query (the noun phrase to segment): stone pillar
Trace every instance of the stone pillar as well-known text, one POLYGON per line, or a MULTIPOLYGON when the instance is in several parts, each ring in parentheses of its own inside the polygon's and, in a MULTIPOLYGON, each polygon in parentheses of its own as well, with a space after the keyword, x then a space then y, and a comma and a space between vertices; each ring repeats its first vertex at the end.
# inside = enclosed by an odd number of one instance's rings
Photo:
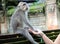
POLYGON ((53 29, 57 29, 58 28, 57 19, 57 9, 56 4, 56 0, 46 0, 46 25, 48 29, 49 30, 53 29))
POLYGON ((1 23, 1 33, 7 33, 7 24, 6 13, 6 0, 2 0, 2 5, 3 11, 2 15, 3 14, 2 18, 3 17, 2 21, 3 19, 3 23, 1 23))
POLYGON ((4 21, 5 22, 1 23, 1 34, 6 33, 7 33, 8 26, 6 18, 6 16, 4 16, 4 21))

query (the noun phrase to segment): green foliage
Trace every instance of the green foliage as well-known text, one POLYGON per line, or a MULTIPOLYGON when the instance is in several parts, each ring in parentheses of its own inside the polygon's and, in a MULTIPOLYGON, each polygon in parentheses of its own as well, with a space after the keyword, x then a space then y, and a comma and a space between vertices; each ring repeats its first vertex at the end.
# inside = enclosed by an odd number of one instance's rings
POLYGON ((42 9, 44 6, 43 2, 42 4, 35 4, 34 6, 34 4, 30 6, 30 12, 37 11, 42 11, 42 9))
POLYGON ((60 11, 60 0, 58 0, 57 3, 59 11, 60 11))
POLYGON ((15 9, 10 9, 11 10, 7 11, 7 15, 8 13, 10 17, 11 16, 15 9))
MULTIPOLYGON (((43 12, 43 7, 46 6, 42 3, 39 3, 39 4, 35 2, 34 4, 33 2, 31 6, 30 4, 30 9, 29 13, 34 14, 36 13, 43 12)), ((11 16, 15 9, 14 6, 10 6, 9 8, 8 6, 8 11, 7 12, 8 16, 11 16)))
POLYGON ((43 12, 43 7, 46 5, 43 3, 35 3, 37 2, 31 4, 33 5, 30 6, 30 10, 29 13, 32 14, 43 12))
POLYGON ((11 16, 15 10, 15 7, 14 6, 10 6, 6 9, 8 9, 7 12, 7 16, 11 16))

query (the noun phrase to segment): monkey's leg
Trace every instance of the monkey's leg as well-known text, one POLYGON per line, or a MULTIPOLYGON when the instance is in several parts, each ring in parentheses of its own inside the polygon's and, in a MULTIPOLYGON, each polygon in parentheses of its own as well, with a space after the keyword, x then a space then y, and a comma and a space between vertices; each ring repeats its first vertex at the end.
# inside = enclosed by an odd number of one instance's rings
POLYGON ((32 44, 39 44, 35 41, 34 41, 33 37, 30 35, 27 29, 20 29, 20 32, 18 29, 17 33, 19 33, 26 37, 32 44))
POLYGON ((27 30, 24 30, 23 34, 30 42, 34 44, 39 44, 35 41, 34 40, 27 30))

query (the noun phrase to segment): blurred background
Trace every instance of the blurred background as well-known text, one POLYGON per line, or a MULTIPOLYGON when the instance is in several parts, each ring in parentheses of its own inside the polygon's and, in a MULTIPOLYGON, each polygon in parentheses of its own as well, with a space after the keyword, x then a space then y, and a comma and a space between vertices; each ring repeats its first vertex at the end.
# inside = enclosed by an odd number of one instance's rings
POLYGON ((35 28, 38 28, 42 30, 53 30, 53 29, 60 29, 60 17, 59 17, 60 15, 59 15, 60 14, 59 11, 60 11, 60 0, 53 0, 53 1, 48 1, 48 0, 0 0, 0 33, 7 33, 9 29, 10 16, 11 17, 17 5, 18 5, 19 2, 21 1, 26 2, 29 4, 30 10, 29 10, 29 14, 28 17, 29 17, 29 19, 32 26, 35 28), (52 16, 48 14, 54 13, 52 14, 52 16), (50 6, 48 6, 50 4, 50 6), (55 10, 53 8, 55 8, 55 10), (50 19, 52 20, 50 21, 50 19), (56 23, 54 23, 55 21, 56 23), (51 25, 52 23, 53 25, 51 25), (54 17, 51 17, 54 16, 54 17), (55 24, 56 24, 56 27, 55 24), (49 11, 47 12, 47 11, 49 11), (53 14, 55 14, 53 15, 53 14), (51 11, 52 11, 52 12, 51 11), (54 11, 54 12, 53 11, 54 11), (51 13, 50 12, 51 12, 51 13), (52 19, 51 19, 52 18, 52 19), (54 18, 54 19, 53 18, 54 18), (53 20, 52 19, 53 19, 53 20), (54 24, 53 23, 54 23, 54 24))
MULTIPOLYGON (((1 44, 31 44, 25 37, 20 35, 21 34, 8 34, 10 33, 8 32, 13 30, 9 30, 9 28, 10 18, 15 10, 15 9, 19 2, 24 1, 22 2, 27 2, 30 8, 28 15, 29 20, 31 25, 35 28, 37 28, 43 31, 50 39, 54 41, 60 32, 60 0, 0 0, 0 40, 1 44)), ((40 43, 41 44, 45 44, 42 38, 40 37, 36 37, 35 35, 31 34, 34 38, 34 40, 40 43)))

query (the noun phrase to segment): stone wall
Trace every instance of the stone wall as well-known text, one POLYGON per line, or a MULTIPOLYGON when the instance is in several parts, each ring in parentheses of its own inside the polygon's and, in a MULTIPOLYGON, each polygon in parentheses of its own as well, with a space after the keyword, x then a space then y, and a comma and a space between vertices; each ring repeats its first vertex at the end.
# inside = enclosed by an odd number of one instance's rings
POLYGON ((34 28, 37 28, 42 30, 46 30, 46 15, 45 17, 43 13, 38 13, 40 14, 33 15, 29 15, 29 19, 31 24, 34 28))

